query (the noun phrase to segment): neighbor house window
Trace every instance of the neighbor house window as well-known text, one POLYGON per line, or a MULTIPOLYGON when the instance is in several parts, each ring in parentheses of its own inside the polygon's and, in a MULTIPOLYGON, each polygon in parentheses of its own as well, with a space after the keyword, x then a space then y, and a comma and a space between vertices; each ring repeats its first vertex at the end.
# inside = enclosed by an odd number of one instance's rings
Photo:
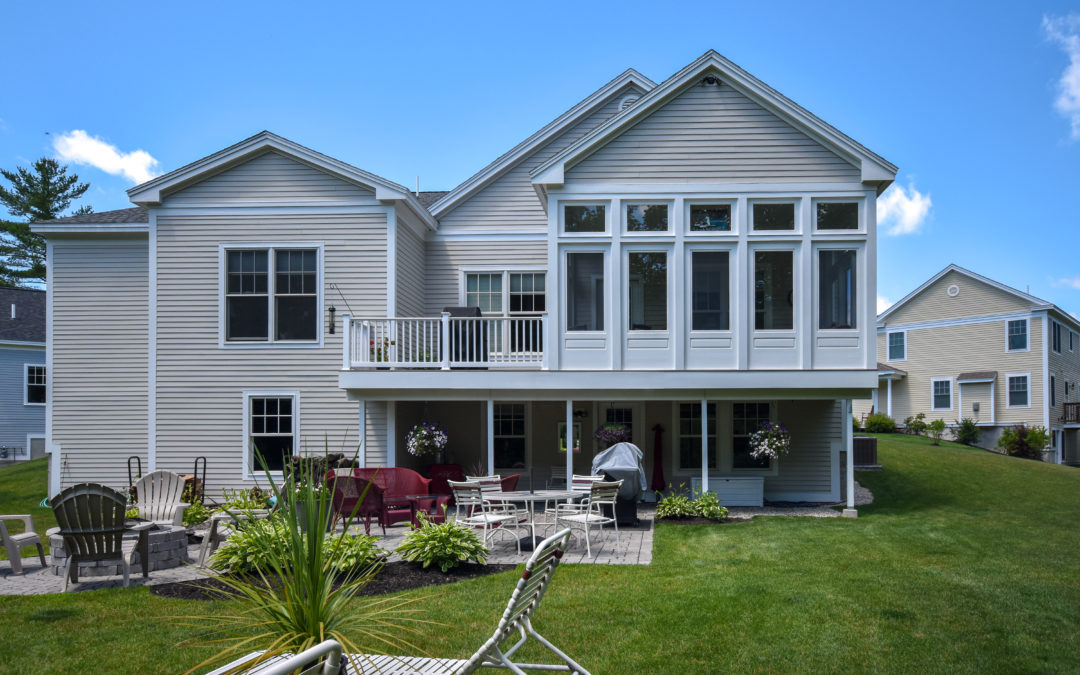
POLYGON ((313 342, 318 339, 319 329, 318 305, 319 301, 319 287, 318 250, 313 248, 254 248, 250 249, 229 249, 225 251, 226 279, 225 300, 226 330, 225 340, 229 342, 313 342))
POLYGON ((824 250, 819 252, 819 329, 853 329, 857 328, 856 289, 856 250, 824 250))
POLYGON ((524 403, 495 403, 493 408, 494 444, 494 454, 495 468, 521 469, 526 466, 526 407, 524 403))
POLYGON ((605 232, 606 228, 605 215, 605 207, 602 203, 593 205, 564 205, 564 231, 570 233, 586 233, 605 232))
POLYGON ((1056 390, 1056 376, 1053 374, 1051 374, 1049 380, 1049 385, 1050 407, 1054 407, 1057 403, 1056 390))
POLYGON ((752 209, 753 219, 751 228, 755 231, 779 231, 795 229, 795 205, 791 203, 754 203, 752 209))
POLYGON ((817 230, 854 230, 859 228, 859 204, 855 202, 818 202, 815 209, 817 230))
POLYGON ((44 405, 46 402, 47 381, 46 370, 46 366, 42 365, 25 365, 25 405, 44 405))
POLYGON ((295 453, 298 423, 297 396, 293 394, 269 394, 267 395, 249 395, 247 399, 248 406, 248 470, 254 474, 260 473, 265 469, 275 472, 283 471, 291 456, 295 453))
POLYGON ((692 251, 691 259, 692 330, 730 330, 730 294, 729 253, 725 251, 692 251))
POLYGON ((1028 319, 1020 319, 1018 320, 1009 320, 1007 326, 1007 351, 1026 351, 1028 348, 1028 319))
POLYGON ((667 330, 668 299, 667 294, 667 254, 663 252, 644 252, 630 251, 628 255, 628 330, 657 331, 667 330))
MULTIPOLYGON (((678 440, 680 469, 688 470, 701 469, 702 432, 701 403, 679 403, 679 433, 678 440)), ((708 403, 706 407, 708 416, 708 427, 707 431, 709 440, 708 455, 709 468, 717 468, 716 403, 708 403)))
POLYGON ((567 331, 604 331, 604 254, 599 252, 573 252, 567 254, 567 298, 566 303, 567 331))
POLYGON ((664 204, 626 204, 626 232, 666 232, 668 228, 668 206, 664 204))
POLYGON ((760 330, 789 330, 793 328, 793 273, 794 255, 792 251, 776 251, 758 250, 754 255, 755 309, 755 329, 760 330))
POLYGON ((1029 379, 1027 375, 1011 375, 1007 377, 1008 403, 1008 407, 1027 407, 1030 405, 1029 392, 1029 379))
POLYGON ((733 453, 732 457, 734 469, 752 469, 769 468, 770 462, 769 458, 755 459, 750 455, 750 436, 760 428, 762 422, 770 421, 770 403, 734 403, 733 408, 733 438, 732 445, 733 453))
POLYGON ((731 232, 731 221, 732 208, 730 204, 715 204, 711 205, 690 205, 690 230, 706 232, 731 232))
POLYGON ((1059 354, 1061 353, 1062 343, 1062 337, 1061 324, 1055 321, 1051 321, 1052 337, 1052 351, 1059 354))
POLYGON ((894 332, 888 334, 887 338, 888 344, 888 361, 906 360, 906 332, 894 332))
POLYGON ((952 410, 952 383, 951 379, 932 379, 932 410, 952 410))

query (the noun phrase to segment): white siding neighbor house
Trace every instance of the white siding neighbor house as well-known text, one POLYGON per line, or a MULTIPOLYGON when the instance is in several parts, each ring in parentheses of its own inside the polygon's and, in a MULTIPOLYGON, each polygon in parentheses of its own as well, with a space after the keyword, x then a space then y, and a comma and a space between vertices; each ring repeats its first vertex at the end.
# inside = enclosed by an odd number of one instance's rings
POLYGON ((940 418, 952 426, 962 419, 973 419, 980 428, 979 446, 993 448, 1003 429, 1015 424, 1041 425, 1052 432, 1051 458, 1054 462, 1080 465, 1080 390, 1080 322, 1056 305, 951 264, 878 316, 877 335, 879 386, 870 399, 853 403, 857 418, 874 411, 884 413, 901 423, 908 417, 923 413, 927 422, 940 418))
POLYGON ((47 401, 46 334, 46 292, 41 290, 14 288, 0 288, 0 464, 40 457, 45 454, 45 417, 47 401))
POLYGON ((607 422, 627 424, 656 482, 736 490, 753 500, 836 502, 854 474, 839 459, 850 442, 851 399, 867 397, 877 383, 874 313, 876 244, 875 199, 893 180, 897 168, 711 50, 660 85, 629 69, 448 193, 418 193, 266 132, 131 189, 135 209, 38 224, 49 239, 50 317, 55 332, 49 445, 56 449, 51 488, 88 479, 123 485, 126 456, 137 454, 148 467, 186 471, 196 456, 208 457, 210 490, 249 484, 260 476, 252 449, 257 445, 273 469, 292 453, 359 449, 364 465, 427 467, 404 447, 409 428, 422 421, 439 423, 449 432, 448 462, 522 475, 521 485, 543 486, 556 471, 588 472, 597 428, 607 422), (748 454, 748 435, 768 419, 788 426, 794 450, 777 461, 756 461, 748 454))

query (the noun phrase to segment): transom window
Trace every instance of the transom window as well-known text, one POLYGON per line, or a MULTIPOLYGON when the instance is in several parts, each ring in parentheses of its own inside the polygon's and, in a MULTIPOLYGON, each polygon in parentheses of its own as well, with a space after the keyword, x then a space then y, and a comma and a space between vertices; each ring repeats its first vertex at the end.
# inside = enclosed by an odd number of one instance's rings
POLYGON ((27 405, 44 405, 46 402, 47 383, 46 366, 42 365, 27 365, 25 371, 26 371, 25 392, 25 399, 24 403, 27 405))
POLYGON ((1020 319, 1018 320, 1009 320, 1007 326, 1007 334, 1008 338, 1007 351, 1024 351, 1028 349, 1028 323, 1027 319, 1020 319))
MULTIPOLYGON (((701 409, 701 403, 680 403, 679 408, 679 467, 684 470, 701 469, 702 430, 701 409)), ((707 403, 709 445, 708 450, 709 468, 717 468, 717 440, 716 403, 707 403)))
POLYGON ((667 330, 668 299, 667 286, 667 252, 646 252, 630 251, 628 255, 628 328, 632 331, 658 331, 667 330))
POLYGON ((733 418, 732 465, 734 469, 760 469, 771 467, 769 458, 755 459, 750 455, 750 436, 759 429, 762 422, 770 421, 770 403, 733 403, 733 418))
POLYGON ((664 204, 626 204, 626 232, 666 232, 669 227, 668 206, 664 204))
POLYGON ((755 203, 752 207, 753 220, 752 227, 753 231, 782 231, 795 229, 795 203, 755 203))
POLYGON ((855 202, 817 202, 815 211, 817 230, 853 230, 859 228, 859 204, 855 202))
POLYGON ((526 407, 524 403, 495 403, 493 407, 494 447, 494 460, 496 468, 521 469, 526 466, 526 407))
POLYGON ((730 330, 730 294, 729 253, 725 251, 693 251, 691 255, 692 275, 691 284, 692 306, 692 330, 730 330))
POLYGON ((856 260, 857 252, 853 250, 824 250, 819 252, 819 329, 853 329, 857 328, 856 287, 856 260))
POLYGON ((262 473, 264 466, 268 471, 281 472, 296 449, 297 410, 295 395, 249 395, 248 400, 249 417, 248 424, 249 463, 248 469, 254 474, 262 473))
POLYGON ((892 361, 897 360, 906 360, 906 333, 902 332, 894 332, 888 334, 887 338, 888 344, 888 360, 892 361))
POLYGON ((318 314, 319 290, 318 250, 311 248, 270 248, 228 249, 225 253, 226 278, 225 299, 225 341, 230 342, 313 342, 318 340, 319 326, 318 314))
POLYGON ((1030 405, 1029 394, 1029 380, 1027 375, 1012 375, 1007 377, 1008 403, 1008 407, 1027 407, 1030 405))
POLYGON ((568 233, 592 233, 605 232, 606 228, 605 215, 605 205, 601 204, 581 205, 569 204, 564 206, 564 231, 568 233))
POLYGON ((952 410, 952 384, 951 379, 936 379, 932 381, 932 410, 952 410))
POLYGON ((730 232, 732 228, 732 208, 730 204, 714 204, 710 205, 690 205, 690 230, 705 232, 730 232))
POLYGON ((759 250, 754 253, 755 311, 755 330, 791 330, 793 326, 793 273, 794 255, 792 251, 777 251, 759 250))

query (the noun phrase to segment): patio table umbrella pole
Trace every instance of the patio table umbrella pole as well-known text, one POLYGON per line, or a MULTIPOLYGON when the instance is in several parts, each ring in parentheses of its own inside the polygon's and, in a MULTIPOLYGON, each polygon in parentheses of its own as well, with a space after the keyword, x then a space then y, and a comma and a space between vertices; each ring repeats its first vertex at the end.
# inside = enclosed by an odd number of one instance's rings
POLYGON ((652 484, 651 486, 654 491, 662 491, 666 486, 663 470, 663 463, 662 434, 664 430, 662 426, 658 423, 653 427, 654 435, 654 463, 652 475, 652 484))

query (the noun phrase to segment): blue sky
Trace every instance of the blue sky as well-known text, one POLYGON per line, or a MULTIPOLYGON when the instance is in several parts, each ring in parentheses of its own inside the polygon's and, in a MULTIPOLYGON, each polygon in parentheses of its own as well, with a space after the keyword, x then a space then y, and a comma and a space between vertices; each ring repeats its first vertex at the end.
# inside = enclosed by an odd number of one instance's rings
POLYGON ((659 82, 712 47, 901 168, 879 241, 879 295, 894 302, 949 263, 956 263, 1080 313, 1080 7, 1075 3, 843 3, 649 2, 578 2, 537 3, 111 3, 23 3, 5 8, 0 35, 9 56, 0 101, 0 167, 13 168, 48 154, 69 161, 92 187, 83 200, 99 211, 130 206, 123 192, 140 179, 176 168, 265 129, 405 185, 430 190, 451 188, 629 66, 659 82))

